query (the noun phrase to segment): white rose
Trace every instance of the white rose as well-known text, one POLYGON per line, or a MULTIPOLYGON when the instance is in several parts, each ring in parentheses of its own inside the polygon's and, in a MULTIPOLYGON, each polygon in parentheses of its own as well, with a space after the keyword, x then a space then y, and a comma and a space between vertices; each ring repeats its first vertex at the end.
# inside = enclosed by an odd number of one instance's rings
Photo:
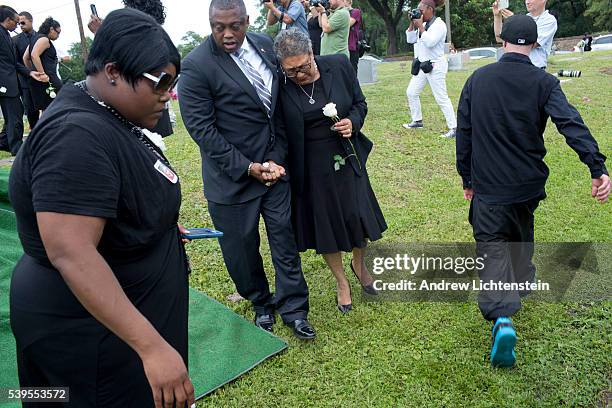
POLYGON ((163 141, 163 137, 160 134, 152 132, 147 129, 141 129, 144 135, 153 143, 163 151, 167 150, 166 149, 165 142, 163 141))
POLYGON ((1 87, 0 88, 0 93, 5 93, 7 92, 7 88, 3 86, 1 87))
POLYGON ((49 93, 49 97, 52 99, 56 98, 57 95, 56 94, 54 91, 52 91, 49 93))
POLYGON ((336 103, 329 103, 323 107, 323 114, 327 117, 332 118, 337 117, 336 103))

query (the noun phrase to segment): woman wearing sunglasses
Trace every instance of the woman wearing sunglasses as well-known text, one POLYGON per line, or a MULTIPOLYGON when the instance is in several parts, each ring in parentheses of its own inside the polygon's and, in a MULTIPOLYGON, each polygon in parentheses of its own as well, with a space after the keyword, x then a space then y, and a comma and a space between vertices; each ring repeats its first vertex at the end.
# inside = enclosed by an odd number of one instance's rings
POLYGON ((40 111, 46 109, 53 100, 61 88, 62 83, 57 73, 58 58, 56 50, 52 42, 58 39, 61 32, 61 27, 59 23, 51 17, 48 17, 41 25, 38 31, 38 36, 32 40, 25 52, 23 58, 24 63, 27 67, 36 71, 49 77, 48 83, 31 80, 30 83, 31 94, 35 109, 40 111))
MULTIPOLYGON (((161 1, 162 0, 123 0, 124 7, 132 8, 143 12, 154 18, 162 27, 166 18, 165 8, 161 1)), ((151 128, 151 131, 159 134, 163 137, 173 134, 173 125, 171 117, 173 114, 171 102, 168 102, 163 112, 162 116, 155 127, 151 128)), ((89 30, 94 34, 96 33, 103 21, 98 15, 91 15, 88 25, 89 30)))
POLYGON ((294 29, 281 31, 275 41, 275 50, 285 77, 280 96, 285 123, 290 127, 287 131, 289 147, 289 172, 292 185, 292 213, 298 250, 314 249, 324 257, 336 280, 337 288, 336 300, 339 311, 344 314, 352 309, 350 286, 345 274, 342 259, 342 252, 353 252, 350 266, 366 293, 374 295, 373 280, 366 268, 363 255, 367 242, 379 239, 387 226, 370 184, 365 166, 372 144, 360 131, 365 119, 367 106, 354 71, 345 55, 314 56, 309 36, 294 29), (335 112, 329 112, 328 104, 335 104, 335 112))
POLYGON ((180 183, 158 142, 149 139, 145 130, 158 121, 180 69, 180 55, 165 32, 151 17, 132 9, 122 9, 109 14, 94 40, 85 69, 87 76, 84 82, 65 86, 26 141, 13 166, 9 187, 10 199, 16 210, 19 236, 25 253, 15 268, 11 284, 11 326, 16 340, 20 387, 60 386, 70 387, 70 407, 140 407, 183 406, 194 402, 194 390, 187 371, 188 266, 177 222, 181 200, 180 183))

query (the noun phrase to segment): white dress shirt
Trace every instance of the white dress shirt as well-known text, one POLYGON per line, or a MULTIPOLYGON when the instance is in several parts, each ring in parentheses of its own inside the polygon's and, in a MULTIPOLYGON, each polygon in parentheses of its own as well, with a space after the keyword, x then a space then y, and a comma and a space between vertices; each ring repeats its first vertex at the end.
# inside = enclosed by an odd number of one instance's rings
POLYGON ((411 31, 406 30, 407 43, 414 44, 414 56, 420 60, 418 61, 428 61, 437 62, 444 58, 444 46, 446 38, 447 30, 446 24, 440 18, 436 18, 435 20, 427 30, 421 34, 420 39, 418 29, 411 31))
POLYGON ((539 46, 533 49, 530 53, 531 62, 537 67, 542 68, 547 66, 547 60, 552 48, 553 38, 557 30, 557 19, 547 11, 546 9, 543 13, 536 17, 529 14, 528 15, 533 18, 537 25, 537 29, 538 37, 537 42, 539 46))
MULTIPOLYGON (((259 74, 262 78, 270 94, 272 93, 272 86, 273 76, 272 72, 252 45, 247 40, 246 36, 240 49, 247 51, 243 54, 243 58, 246 59, 259 74)), ((237 56, 231 53, 231 56, 246 77, 252 83, 249 75, 247 74, 246 69, 243 64, 237 56)))

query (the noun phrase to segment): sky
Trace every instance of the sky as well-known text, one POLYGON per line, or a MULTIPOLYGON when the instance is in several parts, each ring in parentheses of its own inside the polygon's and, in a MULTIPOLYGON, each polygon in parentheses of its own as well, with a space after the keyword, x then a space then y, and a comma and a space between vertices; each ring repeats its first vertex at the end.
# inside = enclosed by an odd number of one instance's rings
MULTIPOLYGON (((36 31, 45 18, 51 16, 60 23, 62 30, 60 37, 54 44, 60 56, 65 56, 72 43, 80 41, 77 19, 75 9, 74 0, 4 0, 3 4, 9 5, 19 12, 28 10, 33 16, 36 31)), ((167 17, 164 27, 176 44, 180 43, 182 37, 188 31, 193 31, 203 35, 210 34, 210 27, 208 21, 208 9, 211 1, 191 0, 161 0, 166 8, 167 17)), ((86 26, 90 16, 90 4, 94 3, 101 18, 113 10, 124 7, 121 0, 80 0, 79 4, 86 36, 93 36, 86 26)), ((257 16, 259 0, 244 0, 252 23, 257 16)), ((20 32, 18 27, 16 33, 20 32)))

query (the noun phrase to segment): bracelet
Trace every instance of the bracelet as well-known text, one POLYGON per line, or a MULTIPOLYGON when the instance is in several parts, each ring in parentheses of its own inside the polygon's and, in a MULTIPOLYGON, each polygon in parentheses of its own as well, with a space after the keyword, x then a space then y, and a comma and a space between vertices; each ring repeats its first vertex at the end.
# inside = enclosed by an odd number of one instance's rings
POLYGON ((252 166, 254 165, 254 162, 251 162, 248 167, 247 170, 247 176, 250 177, 251 175, 252 166))

